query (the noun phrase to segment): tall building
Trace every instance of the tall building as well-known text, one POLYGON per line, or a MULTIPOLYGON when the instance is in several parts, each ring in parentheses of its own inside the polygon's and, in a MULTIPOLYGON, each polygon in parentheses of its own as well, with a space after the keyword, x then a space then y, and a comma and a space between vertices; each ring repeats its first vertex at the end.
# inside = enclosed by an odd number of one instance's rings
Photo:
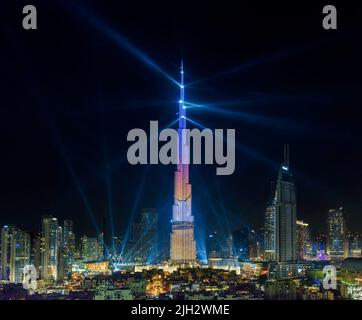
POLYGON ((250 246, 249 241, 250 239, 249 234, 250 230, 247 226, 243 226, 243 227, 239 229, 234 231, 232 234, 233 238, 234 252, 235 256, 241 261, 247 261, 249 258, 249 254, 250 246))
POLYGON ((133 223, 132 226, 129 242, 127 247, 126 260, 132 262, 140 264, 148 264, 156 262, 158 259, 159 254, 158 245, 158 214, 157 210, 153 209, 142 209, 141 216, 139 222, 133 223))
POLYGON ((320 232, 314 237, 312 247, 312 255, 316 257, 319 260, 328 260, 328 258, 326 254, 327 242, 327 235, 324 233, 320 232))
POLYGON ((269 239, 273 240, 275 235, 275 243, 266 244, 266 250, 270 250, 269 257, 274 258, 271 260, 276 262, 275 267, 275 277, 286 278, 295 274, 296 270, 296 196, 293 176, 290 169, 289 156, 289 146, 284 146, 284 159, 280 166, 276 185, 272 197, 273 200, 266 213, 265 231, 268 235, 269 239))
POLYGON ((184 159, 188 159, 189 153, 189 148, 183 138, 183 133, 186 128, 186 108, 184 103, 185 99, 184 90, 184 77, 183 64, 181 64, 180 100, 179 101, 179 123, 178 134, 179 154, 178 163, 174 178, 174 201, 172 219, 172 227, 170 243, 170 253, 171 261, 175 263, 194 263, 196 260, 196 244, 194 238, 194 219, 191 206, 192 196, 191 184, 189 182, 189 165, 184 159))
POLYGON ((10 263, 11 255, 11 247, 12 239, 17 229, 13 226, 6 226, 8 225, 2 227, 1 234, 1 270, 0 277, 1 275, 1 280, 10 280, 10 269, 11 261, 10 263))
POLYGON ((110 253, 112 256, 113 257, 117 259, 121 257, 120 256, 122 249, 122 238, 117 236, 113 236, 111 240, 111 248, 110 253))
POLYGON ((41 233, 39 232, 33 232, 31 233, 30 234, 30 240, 31 244, 30 246, 31 250, 30 255, 30 264, 34 265, 39 275, 40 271, 41 263, 41 233))
POLYGON ((142 257, 146 263, 154 263, 158 256, 158 212, 154 209, 143 209, 141 216, 142 233, 141 238, 141 253, 142 257))
POLYGON ((328 213, 327 230, 328 228, 327 245, 327 253, 332 260, 336 260, 343 259, 348 257, 348 242, 346 226, 344 216, 344 211, 343 207, 336 209, 330 209, 328 213))
POLYGON ((265 212, 264 233, 264 256, 267 261, 276 261, 276 194, 274 191, 272 198, 269 202, 265 212))
POLYGON ((20 230, 16 230, 12 237, 11 241, 10 268, 10 283, 21 283, 23 275, 23 270, 25 266, 30 264, 30 237, 28 233, 20 230))
POLYGON ((101 259, 103 256, 103 237, 91 237, 83 236, 81 239, 81 251, 82 259, 87 262, 90 261, 95 261, 101 259))
POLYGON ((362 246, 361 235, 358 233, 351 233, 351 231, 348 235, 348 241, 349 257, 357 258, 361 258, 362 256, 362 246))
POLYGON ((66 272, 70 272, 72 264, 74 259, 75 251, 75 237, 73 221, 71 220, 65 220, 63 226, 63 247, 65 262, 65 266, 66 272))
POLYGON ((263 230, 253 228, 249 230, 248 236, 249 250, 249 259, 252 260, 263 260, 264 258, 264 243, 263 239, 264 235, 263 230))
POLYGON ((57 218, 50 216, 44 216, 42 219, 42 233, 41 250, 42 278, 45 280, 57 280, 58 276, 58 264, 59 252, 58 254, 60 240, 59 239, 60 230, 58 227, 58 222, 57 218))
POLYGON ((299 260, 303 260, 307 258, 311 253, 311 248, 310 235, 309 224, 301 220, 297 220, 297 257, 299 260))

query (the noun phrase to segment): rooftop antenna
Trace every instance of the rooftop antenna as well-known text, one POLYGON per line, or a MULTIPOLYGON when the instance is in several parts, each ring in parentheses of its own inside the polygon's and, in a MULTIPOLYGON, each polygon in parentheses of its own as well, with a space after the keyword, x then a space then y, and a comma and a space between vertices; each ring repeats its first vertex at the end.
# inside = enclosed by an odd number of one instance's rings
POLYGON ((285 144, 284 147, 284 160, 289 166, 289 144, 285 144))

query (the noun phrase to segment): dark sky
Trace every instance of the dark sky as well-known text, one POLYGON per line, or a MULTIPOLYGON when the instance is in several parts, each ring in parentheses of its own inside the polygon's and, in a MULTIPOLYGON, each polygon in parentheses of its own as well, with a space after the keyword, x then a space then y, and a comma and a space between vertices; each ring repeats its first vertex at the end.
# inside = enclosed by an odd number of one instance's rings
POLYGON ((174 166, 131 166, 126 162, 127 132, 136 127, 147 129, 150 120, 158 120, 164 126, 176 119, 178 87, 163 74, 177 79, 180 61, 183 56, 187 83, 194 83, 187 88, 186 100, 200 104, 215 104, 220 113, 203 108, 189 110, 189 117, 209 128, 236 128, 237 138, 236 172, 230 176, 216 176, 215 167, 195 166, 190 169, 193 188, 193 208, 199 236, 216 228, 226 233, 245 224, 261 226, 271 182, 275 178, 283 153, 283 144, 289 143, 291 164, 297 186, 298 218, 310 222, 314 231, 325 230, 328 208, 343 205, 346 209, 347 226, 354 231, 362 231, 362 217, 361 78, 362 74, 361 9, 355 4, 338 2, 338 31, 322 29, 322 7, 331 1, 303 3, 270 1, 171 2, 167 3, 128 1, 46 1, 32 0, 38 11, 38 30, 25 31, 22 27, 22 7, 30 1, 4 1, 1 12, 1 34, 0 179, 0 224, 18 224, 31 231, 40 228, 40 215, 49 214, 74 220, 77 234, 95 234, 103 213, 107 210, 115 234, 124 234, 128 223, 137 217, 142 207, 158 207, 161 221, 168 222, 171 217, 174 166))

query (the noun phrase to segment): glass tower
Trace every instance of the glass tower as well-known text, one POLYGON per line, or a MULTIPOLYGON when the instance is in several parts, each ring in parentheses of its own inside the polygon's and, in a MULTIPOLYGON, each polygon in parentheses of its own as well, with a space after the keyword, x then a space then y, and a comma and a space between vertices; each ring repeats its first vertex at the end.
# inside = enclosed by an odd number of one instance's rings
POLYGON ((343 212, 343 207, 336 209, 330 209, 328 213, 328 228, 327 249, 327 253, 332 260, 337 259, 335 260, 346 258, 348 255, 347 234, 345 222, 343 212))
POLYGON ((268 260, 275 262, 275 275, 279 278, 287 278, 296 274, 296 259, 297 261, 296 246, 296 197, 295 186, 289 163, 289 146, 284 146, 284 159, 280 166, 276 185, 272 196, 272 200, 266 210, 265 229, 265 253, 268 260))
POLYGON ((59 240, 58 219, 51 216, 44 216, 42 219, 42 276, 44 280, 57 280, 58 276, 58 260, 59 240))
POLYGON ((21 283, 23 276, 23 271, 24 267, 30 263, 30 237, 28 233, 20 230, 17 230, 14 234, 11 240, 11 246, 10 269, 10 283, 21 283))

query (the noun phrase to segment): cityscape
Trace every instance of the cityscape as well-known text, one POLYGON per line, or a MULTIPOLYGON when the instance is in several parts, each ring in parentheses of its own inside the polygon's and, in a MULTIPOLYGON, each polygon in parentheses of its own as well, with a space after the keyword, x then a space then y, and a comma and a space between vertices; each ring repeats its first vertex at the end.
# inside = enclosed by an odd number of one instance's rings
MULTIPOLYGON (((183 163, 183 152, 189 152, 188 146, 182 146, 183 140, 179 139, 179 160, 174 177, 174 200, 171 226, 169 255, 159 243, 159 223, 157 210, 148 208, 142 209, 139 222, 132 224, 130 237, 126 240, 121 237, 111 237, 107 229, 106 216, 103 216, 103 228, 96 237, 87 236, 77 237, 72 219, 61 221, 51 215, 42 217, 40 232, 30 233, 7 224, 1 228, 1 299, 65 299, 130 300, 158 299, 165 300, 320 300, 351 299, 362 300, 362 234, 349 232, 343 206, 330 209, 326 215, 326 229, 313 237, 308 223, 297 218, 296 188, 289 153, 289 145, 285 145, 283 159, 271 189, 270 200, 266 203, 264 227, 258 229, 247 227, 236 228, 224 240, 217 232, 208 234, 206 253, 206 261, 197 256, 192 209, 192 191, 188 164, 183 163), (334 266, 335 287, 326 286, 324 280, 327 275, 324 266, 334 266), (31 272, 23 270, 30 265, 34 267, 31 272)), ((180 75, 180 91, 178 129, 180 139, 187 123, 183 64, 181 62, 180 75)))
MULTIPOLYGON (((362 253, 360 120, 358 116, 360 89, 360 45, 354 42, 356 33, 350 24, 340 31, 322 29, 322 8, 307 7, 294 18, 299 22, 288 28, 289 16, 270 21, 270 11, 242 4, 198 5, 179 9, 130 6, 79 0, 39 6, 39 28, 29 29, 13 28, 12 19, 20 14, 19 7, 8 5, 9 15, 6 20, 5 80, 4 105, 0 110, 0 134, 4 141, 2 145, 0 196, 0 300, 86 300, 171 301, 362 300, 362 253), (129 131, 146 128, 154 120, 166 129, 173 129, 177 137, 177 164, 159 164, 152 150, 152 133, 146 140, 151 162, 129 162, 127 149, 133 140, 134 148, 142 142, 129 139, 129 131), (198 156, 200 162, 184 161, 197 153, 183 137, 188 128, 200 133, 199 142, 204 149, 198 156), (231 128, 237 135, 226 138, 227 148, 213 146, 213 130, 231 128), (226 175, 215 174, 215 163, 230 151, 236 157, 226 175), (303 25, 307 12, 313 12, 308 26, 303 25), (260 13, 260 22, 253 19, 260 13)), ((164 146, 173 142, 160 138, 157 143, 164 146)), ((142 157, 140 147, 133 158, 142 157)))

